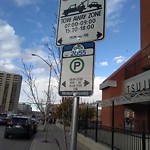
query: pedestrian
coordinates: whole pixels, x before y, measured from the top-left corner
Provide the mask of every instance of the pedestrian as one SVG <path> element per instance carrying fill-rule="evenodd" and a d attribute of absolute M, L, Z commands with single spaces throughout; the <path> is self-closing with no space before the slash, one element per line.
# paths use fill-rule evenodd
<path fill-rule="evenodd" d="M 53 124 L 57 123 L 56 122 L 56 118 L 53 118 Z"/>

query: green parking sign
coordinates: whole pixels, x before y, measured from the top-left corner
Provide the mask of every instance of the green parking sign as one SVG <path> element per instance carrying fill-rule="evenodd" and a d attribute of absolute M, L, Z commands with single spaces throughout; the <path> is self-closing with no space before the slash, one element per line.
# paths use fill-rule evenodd
<path fill-rule="evenodd" d="M 76 58 L 72 60 L 70 64 L 70 70 L 74 73 L 78 73 L 82 71 L 84 67 L 84 61 L 80 58 Z"/>
<path fill-rule="evenodd" d="M 74 93 L 78 93 L 78 96 L 88 96 L 92 95 L 93 91 L 94 70 L 95 52 L 95 43 L 93 42 L 87 42 L 85 43 L 73 45 L 68 45 L 63 47 L 62 57 L 61 70 L 59 86 L 59 95 L 62 96 L 73 96 Z"/>

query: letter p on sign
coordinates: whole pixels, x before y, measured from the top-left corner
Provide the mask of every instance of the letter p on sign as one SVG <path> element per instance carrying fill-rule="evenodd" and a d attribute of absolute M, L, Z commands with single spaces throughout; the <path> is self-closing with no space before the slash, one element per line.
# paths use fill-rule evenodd
<path fill-rule="evenodd" d="M 80 58 L 76 58 L 72 60 L 70 64 L 70 70 L 74 73 L 78 73 L 82 71 L 84 67 L 84 61 Z"/>

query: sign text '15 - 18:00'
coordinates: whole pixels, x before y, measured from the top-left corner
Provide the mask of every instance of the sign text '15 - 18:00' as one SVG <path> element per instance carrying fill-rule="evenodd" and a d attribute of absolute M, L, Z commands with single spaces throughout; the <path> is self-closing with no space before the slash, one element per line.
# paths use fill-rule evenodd
<path fill-rule="evenodd" d="M 79 31 L 94 29 L 95 24 L 97 20 L 96 21 L 96 16 L 101 16 L 101 10 L 94 12 L 90 12 L 87 14 L 83 14 L 74 16 L 73 18 L 71 17 L 65 18 L 61 18 L 61 24 L 65 24 L 64 25 L 66 32 L 67 33 L 71 33 Z"/>

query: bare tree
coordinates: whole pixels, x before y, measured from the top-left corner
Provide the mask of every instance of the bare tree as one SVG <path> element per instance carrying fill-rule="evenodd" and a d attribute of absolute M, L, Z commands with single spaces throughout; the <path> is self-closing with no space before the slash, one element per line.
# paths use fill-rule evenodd
<path fill-rule="evenodd" d="M 50 83 L 50 81 L 52 76 L 56 79 L 59 84 L 60 69 L 61 61 L 61 59 L 62 51 L 60 47 L 56 47 L 55 44 L 49 43 L 44 43 L 45 47 L 48 51 L 48 59 L 44 61 L 48 63 L 52 66 L 51 67 L 52 71 L 49 76 L 49 81 L 48 90 L 46 91 L 45 92 L 47 99 L 46 104 L 49 104 L 47 103 L 50 99 L 51 101 L 51 99 L 53 95 L 54 97 L 52 88 L 50 88 L 51 81 Z M 29 88 L 29 91 L 31 92 L 27 93 L 28 92 L 24 91 L 26 94 L 28 98 L 31 102 L 32 103 L 34 103 L 37 109 L 38 108 L 43 115 L 44 117 L 45 113 L 43 113 L 39 104 L 43 104 L 44 100 L 43 99 L 39 99 L 38 92 L 38 85 L 36 83 L 36 77 L 35 79 L 32 73 L 33 66 L 31 65 L 27 66 L 22 59 L 23 69 L 23 74 L 25 75 L 26 81 L 25 81 Z M 66 137 L 65 124 L 65 122 L 63 125 L 64 132 L 64 136 Z M 54 36 L 56 32 L 56 30 L 55 25 L 54 27 L 53 25 Z M 65 138 L 66 148 L 66 150 L 68 150 L 66 138 Z M 47 139 L 47 131 L 46 133 L 46 141 Z M 63 122 L 64 122 L 64 118 L 62 118 Z M 45 122 L 46 124 L 46 119 Z"/>
<path fill-rule="evenodd" d="M 23 89 L 24 92 L 28 98 L 29 102 L 29 103 L 33 104 L 36 108 L 37 109 L 40 111 L 43 116 L 43 118 L 45 114 L 43 110 L 43 105 L 45 102 L 45 100 L 44 99 L 40 99 L 38 93 L 38 83 L 36 83 L 36 79 L 33 75 L 32 73 L 33 67 L 31 64 L 28 66 L 25 64 L 23 60 L 22 59 L 23 69 L 22 71 L 24 75 L 26 80 L 25 81 L 25 82 L 27 85 L 29 89 L 28 93 L 27 91 Z"/>
<path fill-rule="evenodd" d="M 38 89 L 38 84 L 36 84 L 36 79 L 33 75 L 32 72 L 33 68 L 34 67 L 30 64 L 28 67 L 23 61 L 22 59 L 23 69 L 22 71 L 26 79 L 25 82 L 27 85 L 29 89 L 29 92 L 28 93 L 24 90 L 25 93 L 29 100 L 30 100 L 31 104 L 35 104 L 34 105 L 39 111 L 40 109 L 40 111 L 42 115 L 42 121 L 44 121 L 44 131 L 46 132 L 45 137 L 45 142 L 47 142 L 47 138 L 48 132 L 47 123 L 49 112 L 49 106 L 52 94 L 51 85 L 51 74 L 52 68 L 51 66 L 50 71 L 49 78 L 48 87 L 47 91 L 44 91 L 46 95 L 46 100 L 40 99 L 39 100 Z M 45 105 L 45 111 L 43 111 L 43 105 Z"/>

